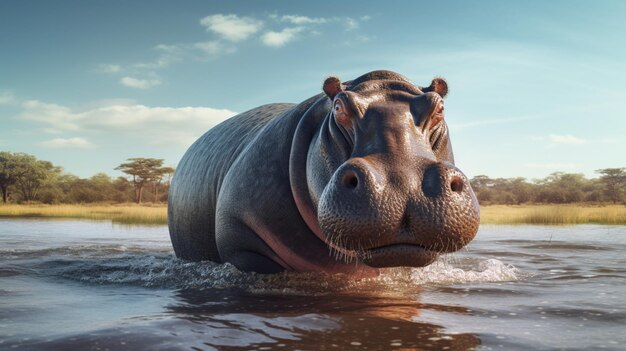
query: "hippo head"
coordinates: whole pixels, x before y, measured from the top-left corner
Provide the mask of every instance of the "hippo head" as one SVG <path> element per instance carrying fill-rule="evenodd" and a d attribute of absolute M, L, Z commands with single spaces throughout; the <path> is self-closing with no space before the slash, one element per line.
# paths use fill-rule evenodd
<path fill-rule="evenodd" d="M 337 257 L 349 261 L 357 260 L 371 267 L 424 266 L 433 262 L 439 254 L 458 250 L 472 240 L 477 231 L 479 223 L 479 206 L 466 176 L 455 166 L 447 126 L 444 120 L 444 99 L 448 89 L 446 81 L 436 77 L 426 89 L 416 86 L 403 76 L 389 71 L 375 71 L 343 84 L 335 76 L 325 80 L 323 89 L 326 95 L 307 111 L 297 133 L 309 133 L 309 144 L 305 149 L 294 140 L 290 170 L 294 195 L 304 219 L 318 237 L 326 242 Z M 306 155 L 306 164 L 294 172 L 294 151 Z M 314 132 L 306 123 L 307 118 L 321 124 Z M 294 179 L 299 174 L 307 179 L 305 183 Z"/>

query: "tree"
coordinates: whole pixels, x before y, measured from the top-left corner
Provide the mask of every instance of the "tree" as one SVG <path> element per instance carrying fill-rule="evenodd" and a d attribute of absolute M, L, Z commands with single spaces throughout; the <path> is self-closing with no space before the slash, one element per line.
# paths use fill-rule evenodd
<path fill-rule="evenodd" d="M 589 202 L 600 202 L 605 201 L 606 198 L 604 188 L 605 188 L 603 182 L 598 178 L 593 178 L 595 179 L 590 179 L 588 183 L 583 190 L 584 196 L 584 201 Z"/>
<path fill-rule="evenodd" d="M 0 152 L 0 190 L 2 193 L 2 197 L 3 203 L 6 203 L 8 198 L 9 192 L 9 187 L 16 183 L 20 176 L 19 169 L 18 171 L 16 161 L 16 157 L 13 153 L 2 151 L 4 152 Z"/>
<path fill-rule="evenodd" d="M 80 178 L 75 175 L 66 173 L 59 175 L 56 179 L 56 185 L 60 190 L 63 195 L 59 198 L 59 202 L 72 203 L 76 202 L 74 198 L 73 193 L 77 183 L 80 182 Z"/>
<path fill-rule="evenodd" d="M 61 167 L 57 167 L 53 166 L 51 170 L 46 175 L 45 179 L 41 182 L 39 190 L 36 195 L 36 200 L 44 203 L 51 204 L 57 204 L 62 202 L 66 200 L 66 195 L 63 191 L 61 187 L 61 183 L 63 176 Z"/>
<path fill-rule="evenodd" d="M 88 183 L 91 189 L 95 190 L 96 197 L 96 201 L 109 201 L 114 199 L 116 191 L 112 181 L 111 177 L 104 173 L 97 173 L 88 179 Z"/>
<path fill-rule="evenodd" d="M 510 191 L 514 196 L 514 203 L 519 204 L 525 203 L 530 201 L 533 195 L 533 186 L 527 182 L 525 178 L 521 177 L 516 178 L 507 179 L 507 186 L 509 187 Z"/>
<path fill-rule="evenodd" d="M 17 167 L 19 170 L 20 176 L 17 181 L 16 184 L 21 194 L 23 201 L 31 201 L 36 199 L 40 189 L 44 183 L 49 182 L 61 173 L 61 168 L 54 166 L 50 161 L 37 160 L 34 156 L 26 154 L 15 154 L 18 155 L 17 162 Z"/>
<path fill-rule="evenodd" d="M 603 183 L 607 197 L 614 203 L 622 200 L 624 195 L 624 189 L 626 186 L 626 168 L 608 168 L 596 170 L 595 172 L 601 174 L 600 181 Z"/>
<path fill-rule="evenodd" d="M 15 187 L 19 192 L 23 201 L 31 201 L 36 198 L 41 187 L 47 182 L 51 185 L 55 177 L 61 172 L 61 168 L 54 166 L 50 161 L 37 160 L 35 156 L 23 153 L 0 152 L 0 189 L 2 193 L 3 202 L 6 204 L 9 192 L 9 187 Z"/>
<path fill-rule="evenodd" d="M 493 199 L 493 192 L 492 188 L 494 187 L 494 181 L 485 175 L 478 175 L 471 179 L 470 182 L 472 187 L 479 202 L 483 203 L 483 204 L 491 202 Z"/>
<path fill-rule="evenodd" d="M 134 201 L 134 188 L 132 184 L 125 178 L 120 176 L 113 181 L 113 187 L 115 190 L 115 195 L 113 199 L 114 201 L 122 203 L 127 202 Z"/>
<path fill-rule="evenodd" d="M 163 179 L 166 175 L 170 175 L 174 173 L 174 168 L 172 167 L 162 167 L 160 168 L 155 170 L 155 174 L 153 180 L 154 190 L 154 194 L 155 202 L 159 202 L 159 197 L 158 195 L 159 191 L 159 187 Z"/>
<path fill-rule="evenodd" d="M 135 201 L 141 204 L 144 187 L 148 184 L 154 182 L 158 179 L 160 181 L 165 174 L 172 171 L 170 167 L 162 167 L 163 159 L 145 158 L 129 158 L 127 163 L 123 163 L 119 167 L 114 168 L 132 176 L 132 182 L 135 189 Z"/>
<path fill-rule="evenodd" d="M 579 202 L 584 199 L 584 195 L 582 189 L 588 188 L 589 181 L 581 174 L 577 174 L 558 172 L 556 172 L 551 174 L 543 180 L 537 182 L 538 190 L 536 200 L 537 202 L 552 203 L 568 203 Z"/>

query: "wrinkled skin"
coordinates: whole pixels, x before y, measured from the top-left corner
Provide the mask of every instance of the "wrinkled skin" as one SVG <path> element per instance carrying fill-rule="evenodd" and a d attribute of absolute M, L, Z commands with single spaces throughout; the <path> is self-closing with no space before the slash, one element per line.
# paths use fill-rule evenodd
<path fill-rule="evenodd" d="M 387 71 L 375 71 L 343 84 L 333 76 L 324 82 L 323 93 L 298 105 L 282 104 L 266 105 L 240 114 L 211 129 L 190 147 L 180 163 L 171 185 L 168 212 L 171 239 L 177 256 L 184 259 L 229 262 L 242 270 L 271 273 L 287 270 L 376 274 L 381 267 L 409 266 L 416 267 L 428 265 L 441 253 L 456 251 L 471 241 L 479 227 L 479 207 L 468 180 L 462 172 L 456 168 L 444 115 L 443 101 L 448 89 L 444 79 L 435 79 L 426 89 L 416 86 L 403 76 Z"/>

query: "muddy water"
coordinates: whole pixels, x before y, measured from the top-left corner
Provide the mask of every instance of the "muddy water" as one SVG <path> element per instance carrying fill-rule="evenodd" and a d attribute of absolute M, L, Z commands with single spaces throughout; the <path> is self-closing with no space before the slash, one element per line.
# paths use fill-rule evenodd
<path fill-rule="evenodd" d="M 626 342 L 626 226 L 583 226 L 561 227 L 525 226 L 482 226 L 477 237 L 466 250 L 443 258 L 425 269 L 391 269 L 376 279 L 308 274 L 283 274 L 267 276 L 239 272 L 230 265 L 182 262 L 173 257 L 166 226 L 119 226 L 106 222 L 24 219 L 0 219 L 0 350 L 188 350 L 192 349 L 211 350 L 365 350 L 572 349 L 624 349 Z"/>

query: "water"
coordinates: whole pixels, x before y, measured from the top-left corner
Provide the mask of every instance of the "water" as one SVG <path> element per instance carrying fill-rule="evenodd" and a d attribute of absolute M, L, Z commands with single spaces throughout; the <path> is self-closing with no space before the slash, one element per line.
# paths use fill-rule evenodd
<path fill-rule="evenodd" d="M 120 226 L 105 222 L 28 219 L 0 219 L 0 349 L 5 350 L 282 350 L 406 350 L 579 349 L 626 349 L 625 267 L 626 227 L 589 225 L 566 227 L 523 226 L 482 226 L 475 240 L 462 252 L 450 255 L 423 269 L 391 269 L 376 279 L 312 274 L 283 274 L 267 276 L 240 272 L 231 266 L 211 263 L 186 263 L 174 258 L 165 226 Z"/>

